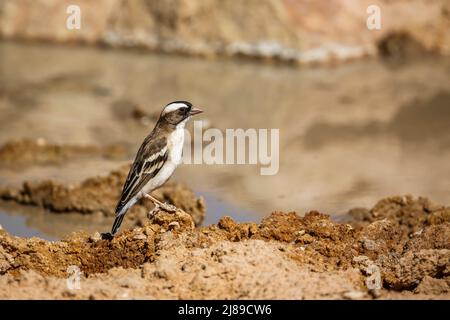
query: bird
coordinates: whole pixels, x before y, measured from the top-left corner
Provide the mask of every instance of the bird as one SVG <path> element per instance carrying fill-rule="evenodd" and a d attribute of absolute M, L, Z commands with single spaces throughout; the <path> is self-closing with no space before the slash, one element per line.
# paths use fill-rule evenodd
<path fill-rule="evenodd" d="M 162 186 L 167 182 L 181 162 L 185 135 L 184 130 L 186 123 L 190 120 L 192 116 L 202 113 L 202 110 L 193 106 L 193 104 L 187 101 L 173 101 L 166 105 L 161 112 L 154 128 L 144 140 L 137 152 L 136 156 L 125 181 L 122 191 L 115 210 L 115 220 L 112 226 L 111 232 L 101 234 L 104 239 L 112 239 L 117 232 L 127 211 L 143 197 L 150 199 L 153 203 L 155 207 L 152 211 L 162 209 L 168 212 L 176 212 L 177 208 L 169 204 L 160 201 L 150 195 L 152 191 Z"/>

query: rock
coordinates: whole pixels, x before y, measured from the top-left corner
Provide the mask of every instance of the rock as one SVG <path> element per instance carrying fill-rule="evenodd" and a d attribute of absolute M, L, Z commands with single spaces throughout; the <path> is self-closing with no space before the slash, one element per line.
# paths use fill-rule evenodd
<path fill-rule="evenodd" d="M 134 238 L 132 239 L 137 240 L 147 240 L 147 236 L 146 236 L 143 234 L 138 234 L 132 237 Z"/>
<path fill-rule="evenodd" d="M 96 242 L 102 239 L 102 237 L 100 233 L 99 232 L 95 232 L 94 235 L 91 236 L 90 239 L 92 242 Z"/>

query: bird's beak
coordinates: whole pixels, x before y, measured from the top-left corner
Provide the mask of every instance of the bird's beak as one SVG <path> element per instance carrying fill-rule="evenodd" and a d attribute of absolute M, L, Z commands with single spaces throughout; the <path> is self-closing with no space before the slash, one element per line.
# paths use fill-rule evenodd
<path fill-rule="evenodd" d="M 193 107 L 190 111 L 189 113 L 190 115 L 191 116 L 202 113 L 204 111 L 198 108 Z"/>

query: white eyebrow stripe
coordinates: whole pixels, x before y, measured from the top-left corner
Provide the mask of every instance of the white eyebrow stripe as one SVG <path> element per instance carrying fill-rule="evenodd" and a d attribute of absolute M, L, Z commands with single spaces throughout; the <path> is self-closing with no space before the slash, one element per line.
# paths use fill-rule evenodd
<path fill-rule="evenodd" d="M 166 114 L 174 111 L 178 109 L 183 107 L 187 107 L 187 105 L 183 103 L 172 103 L 168 105 L 167 105 L 163 111 L 163 114 Z"/>

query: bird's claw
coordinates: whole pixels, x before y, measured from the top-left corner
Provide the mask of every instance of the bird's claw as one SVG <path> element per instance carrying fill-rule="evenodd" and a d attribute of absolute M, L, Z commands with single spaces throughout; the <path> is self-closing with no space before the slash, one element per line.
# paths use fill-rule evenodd
<path fill-rule="evenodd" d="M 178 210 L 176 206 L 166 203 L 155 203 L 155 204 L 154 208 L 150 211 L 149 211 L 147 215 L 148 219 L 151 219 L 154 215 L 160 211 L 164 211 L 170 213 L 174 213 Z"/>
<path fill-rule="evenodd" d="M 150 219 L 158 212 L 160 211 L 160 206 L 157 204 L 155 204 L 154 208 L 150 211 L 147 214 L 147 218 Z"/>
<path fill-rule="evenodd" d="M 175 206 L 164 202 L 160 207 L 165 211 L 171 213 L 173 213 L 177 211 L 177 207 Z"/>

